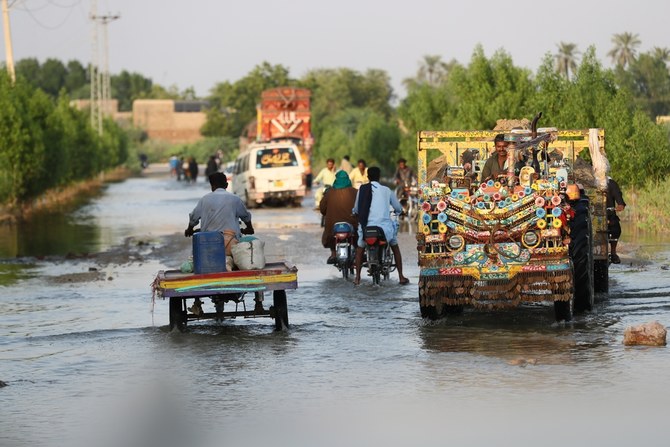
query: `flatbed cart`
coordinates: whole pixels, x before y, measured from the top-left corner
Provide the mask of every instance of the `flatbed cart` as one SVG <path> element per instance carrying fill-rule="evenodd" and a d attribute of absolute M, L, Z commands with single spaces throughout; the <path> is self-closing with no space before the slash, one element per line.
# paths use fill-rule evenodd
<path fill-rule="evenodd" d="M 286 289 L 297 289 L 297 268 L 288 266 L 285 262 L 268 263 L 263 269 L 200 274 L 182 272 L 178 270 L 159 271 L 152 285 L 155 297 L 169 298 L 170 306 L 169 322 L 171 331 L 175 326 L 182 331 L 189 320 L 218 319 L 242 317 L 247 318 L 269 317 L 274 318 L 276 331 L 288 326 L 288 315 Z M 201 297 L 211 298 L 215 306 L 216 312 L 203 312 Z M 273 291 L 273 305 L 266 309 L 262 306 L 265 291 Z M 248 310 L 243 298 L 246 293 L 254 293 L 254 309 Z M 235 303 L 235 310 L 224 311 L 224 303 Z M 186 300 L 193 299 L 193 305 L 189 307 Z"/>

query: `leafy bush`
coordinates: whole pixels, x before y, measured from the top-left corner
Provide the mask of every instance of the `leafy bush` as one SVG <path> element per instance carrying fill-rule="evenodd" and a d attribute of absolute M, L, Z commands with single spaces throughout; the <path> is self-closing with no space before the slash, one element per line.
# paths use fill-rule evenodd
<path fill-rule="evenodd" d="M 63 94 L 55 101 L 42 90 L 33 87 L 20 76 L 13 85 L 4 70 L 0 75 L 0 158 L 0 203 L 14 205 L 35 197 L 48 189 L 91 177 L 106 169 L 117 166 L 125 161 L 128 156 L 128 140 L 126 134 L 112 120 L 105 120 L 103 137 L 98 136 L 91 127 L 89 115 L 69 106 L 69 98 Z"/>

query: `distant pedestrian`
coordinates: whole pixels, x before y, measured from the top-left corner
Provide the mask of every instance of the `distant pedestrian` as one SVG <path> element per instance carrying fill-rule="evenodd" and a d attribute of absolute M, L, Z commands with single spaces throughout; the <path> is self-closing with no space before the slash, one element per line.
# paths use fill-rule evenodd
<path fill-rule="evenodd" d="M 177 180 L 181 182 L 182 179 L 187 180 L 187 177 L 188 165 L 185 161 L 183 156 L 181 156 L 178 161 L 177 168 Z"/>
<path fill-rule="evenodd" d="M 189 160 L 188 164 L 189 180 L 190 182 L 195 183 L 197 179 L 198 173 L 198 165 L 194 157 L 190 157 Z"/>
<path fill-rule="evenodd" d="M 213 155 L 209 157 L 205 171 L 205 175 L 208 179 L 211 174 L 218 172 L 219 167 L 215 156 Z"/>
<path fill-rule="evenodd" d="M 177 177 L 178 173 L 178 170 L 179 160 L 176 155 L 172 155 L 169 160 L 169 164 L 171 175 L 172 176 Z"/>

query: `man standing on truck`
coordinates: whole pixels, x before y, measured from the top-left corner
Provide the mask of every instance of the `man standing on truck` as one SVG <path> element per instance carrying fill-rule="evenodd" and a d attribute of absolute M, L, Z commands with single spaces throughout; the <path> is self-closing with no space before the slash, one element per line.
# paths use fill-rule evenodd
<path fill-rule="evenodd" d="M 370 167 L 367 172 L 369 183 L 364 184 L 359 188 L 354 207 L 352 211 L 354 215 L 358 215 L 359 220 L 358 239 L 355 264 L 356 274 L 354 285 L 360 284 L 361 267 L 365 245 L 364 239 L 365 227 L 370 226 L 377 226 L 381 228 L 393 252 L 400 284 L 404 285 L 409 283 L 409 279 L 403 275 L 402 258 L 397 239 L 397 226 L 390 216 L 390 206 L 399 214 L 403 210 L 395 194 L 387 187 L 379 183 L 381 171 L 379 167 Z"/>
<path fill-rule="evenodd" d="M 621 260 L 617 254 L 617 250 L 618 240 L 622 232 L 619 218 L 616 213 L 624 211 L 626 204 L 623 198 L 622 193 L 617 182 L 610 177 L 608 177 L 608 189 L 606 202 L 608 229 L 608 233 L 610 245 L 610 259 L 613 264 L 620 264 Z"/>
<path fill-rule="evenodd" d="M 507 160 L 507 150 L 508 142 L 505 141 L 504 134 L 497 134 L 494 139 L 495 151 L 486 161 L 482 171 L 481 181 L 485 182 L 492 179 L 494 180 L 498 178 L 498 176 L 507 174 L 507 168 L 506 164 Z"/>
<path fill-rule="evenodd" d="M 242 234 L 254 234 L 254 229 L 251 222 L 251 215 L 240 198 L 226 190 L 228 184 L 226 176 L 223 172 L 217 172 L 209 176 L 210 185 L 212 191 L 201 198 L 189 216 L 189 224 L 184 233 L 187 238 L 194 234 L 194 227 L 200 222 L 200 230 L 204 232 L 209 231 L 218 231 L 223 233 L 226 247 L 226 254 L 231 256 L 231 245 L 236 243 Z M 240 229 L 239 219 L 245 223 L 246 228 Z"/>

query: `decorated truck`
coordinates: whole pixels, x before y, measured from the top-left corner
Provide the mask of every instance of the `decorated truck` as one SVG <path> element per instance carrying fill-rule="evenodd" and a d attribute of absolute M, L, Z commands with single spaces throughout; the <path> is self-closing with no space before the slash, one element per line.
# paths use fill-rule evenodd
<path fill-rule="evenodd" d="M 241 139 L 240 153 L 236 160 L 233 174 L 232 191 L 244 199 L 249 207 L 253 207 L 268 203 L 300 205 L 305 195 L 311 173 L 311 154 L 313 143 L 311 133 L 310 90 L 291 87 L 281 87 L 263 91 L 257 110 L 256 120 L 248 125 L 246 138 Z"/>
<path fill-rule="evenodd" d="M 505 131 L 419 131 L 418 136 L 418 175 L 421 192 L 417 239 L 418 261 L 420 267 L 419 296 L 421 314 L 424 318 L 435 319 L 450 313 L 462 312 L 465 306 L 488 309 L 511 307 L 529 303 L 553 303 L 556 320 L 571 321 L 574 311 L 591 310 L 595 292 L 606 292 L 608 279 L 608 250 L 606 214 L 607 162 L 605 155 L 605 133 L 603 129 L 563 130 L 535 127 L 541 114 L 534 119 L 530 129 L 512 129 Z M 508 169 L 503 176 L 482 180 L 479 173 L 493 149 L 495 136 L 502 133 L 507 144 Z"/>

